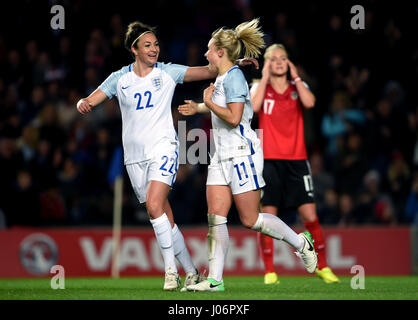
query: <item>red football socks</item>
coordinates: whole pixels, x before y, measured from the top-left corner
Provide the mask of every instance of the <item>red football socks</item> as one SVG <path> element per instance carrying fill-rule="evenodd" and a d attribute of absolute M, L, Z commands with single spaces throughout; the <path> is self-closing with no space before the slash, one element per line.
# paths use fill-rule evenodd
<path fill-rule="evenodd" d="M 304 225 L 306 229 L 310 232 L 314 240 L 314 247 L 316 251 L 318 254 L 318 268 L 321 269 L 327 266 L 326 258 L 325 245 L 324 238 L 320 224 L 318 218 L 315 221 L 311 222 L 304 222 Z"/>
<path fill-rule="evenodd" d="M 259 245 L 260 251 L 261 256 L 263 260 L 265 268 L 265 273 L 269 273 L 274 272 L 273 261 L 273 249 L 274 251 L 273 242 L 273 238 L 270 237 L 261 233 L 262 232 L 257 232 L 257 240 Z"/>

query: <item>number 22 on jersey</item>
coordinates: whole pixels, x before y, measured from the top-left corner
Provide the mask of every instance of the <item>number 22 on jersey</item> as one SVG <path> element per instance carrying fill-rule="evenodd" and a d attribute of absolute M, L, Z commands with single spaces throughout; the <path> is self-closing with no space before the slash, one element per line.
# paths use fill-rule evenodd
<path fill-rule="evenodd" d="M 145 103 L 145 108 L 142 104 L 141 106 L 142 98 L 142 94 L 140 93 L 135 93 L 134 98 L 134 99 L 138 99 L 137 103 L 136 110 L 140 110 L 146 108 L 151 108 L 155 105 L 151 104 L 152 93 L 150 91 L 146 91 L 143 95 L 146 101 L 144 101 Z"/>

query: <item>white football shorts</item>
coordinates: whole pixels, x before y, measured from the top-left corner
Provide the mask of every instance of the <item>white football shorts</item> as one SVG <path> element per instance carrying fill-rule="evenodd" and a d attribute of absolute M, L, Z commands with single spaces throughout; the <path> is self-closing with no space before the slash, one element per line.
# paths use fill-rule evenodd
<path fill-rule="evenodd" d="M 152 158 L 148 160 L 136 163 L 126 165 L 126 169 L 128 174 L 134 191 L 140 203 L 146 202 L 146 196 L 150 181 L 160 181 L 172 187 L 175 181 L 179 165 L 178 156 L 178 145 L 173 143 L 165 143 L 155 147 Z"/>
<path fill-rule="evenodd" d="M 211 159 L 211 163 L 208 167 L 208 176 L 206 185 L 226 185 L 230 186 L 232 194 L 239 194 L 253 190 L 257 190 L 265 186 L 265 182 L 262 176 L 264 162 L 261 148 L 257 148 L 259 149 L 252 155 L 237 157 L 219 161 L 216 155 Z"/>

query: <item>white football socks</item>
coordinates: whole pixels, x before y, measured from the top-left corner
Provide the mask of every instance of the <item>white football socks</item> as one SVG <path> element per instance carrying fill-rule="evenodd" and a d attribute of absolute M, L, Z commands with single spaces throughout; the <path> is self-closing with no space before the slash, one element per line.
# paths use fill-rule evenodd
<path fill-rule="evenodd" d="M 169 221 L 167 216 L 164 212 L 163 215 L 158 218 L 150 220 L 154 230 L 156 237 L 158 243 L 162 254 L 165 266 L 165 271 L 176 272 L 178 271 L 176 266 L 174 252 L 173 243 L 173 239 L 170 221 Z"/>
<path fill-rule="evenodd" d="M 175 256 L 182 266 L 186 274 L 190 272 L 194 274 L 196 274 L 197 271 L 193 263 L 188 250 L 185 244 L 184 238 L 181 232 L 176 224 L 175 224 L 172 230 L 173 243 L 174 253 Z"/>
<path fill-rule="evenodd" d="M 281 219 L 274 215 L 266 213 L 259 213 L 258 219 L 252 229 L 262 233 L 276 239 L 285 241 L 286 242 L 297 250 L 299 251 L 302 250 L 304 244 L 304 240 L 295 233 L 289 226 L 284 223 Z"/>
<path fill-rule="evenodd" d="M 208 219 L 209 231 L 207 237 L 208 241 L 209 257 L 209 271 L 208 278 L 212 278 L 217 281 L 222 281 L 224 265 L 229 244 L 229 237 L 227 225 L 227 219 L 228 218 L 213 214 L 208 214 Z"/>

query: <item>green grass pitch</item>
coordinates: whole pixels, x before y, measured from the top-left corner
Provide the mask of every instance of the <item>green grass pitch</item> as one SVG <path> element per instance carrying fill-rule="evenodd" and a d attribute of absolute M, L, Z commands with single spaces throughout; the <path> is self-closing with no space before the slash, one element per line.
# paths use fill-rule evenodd
<path fill-rule="evenodd" d="M 263 276 L 255 276 L 239 277 L 224 277 L 226 291 L 221 293 L 205 292 L 166 292 L 162 290 L 163 284 L 163 277 L 124 277 L 119 279 L 103 278 L 65 278 L 65 289 L 51 289 L 50 278 L 34 279 L 0 279 L 0 300 L 418 300 L 418 276 L 370 276 L 365 278 L 365 289 L 352 289 L 350 285 L 352 277 L 340 277 L 342 283 L 334 284 L 326 284 L 316 276 L 281 276 L 279 285 L 263 285 Z"/>

